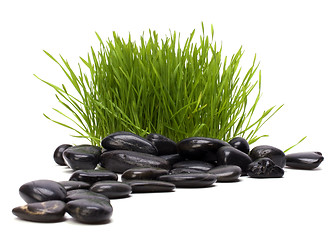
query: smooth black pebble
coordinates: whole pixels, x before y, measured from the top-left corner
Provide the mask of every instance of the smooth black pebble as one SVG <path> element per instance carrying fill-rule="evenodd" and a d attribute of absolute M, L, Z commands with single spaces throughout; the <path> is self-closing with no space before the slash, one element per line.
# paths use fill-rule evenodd
<path fill-rule="evenodd" d="M 298 152 L 300 153 L 296 153 L 288 154 L 286 156 L 286 166 L 298 169 L 311 170 L 316 168 L 323 162 L 324 158 L 320 152 Z"/>
<path fill-rule="evenodd" d="M 67 202 L 79 199 L 96 199 L 103 200 L 109 202 L 109 198 L 102 194 L 94 192 L 88 189 L 75 189 L 77 190 L 72 190 L 67 192 L 67 195 L 65 199 L 65 202 Z"/>
<path fill-rule="evenodd" d="M 108 150 L 126 150 L 145 153 L 155 155 L 159 154 L 155 146 L 148 140 L 135 134 L 129 132 L 119 131 L 121 132 L 116 132 L 111 134 L 104 138 L 101 142 L 102 147 Z"/>
<path fill-rule="evenodd" d="M 162 155 L 158 157 L 161 157 L 167 161 L 167 164 L 171 166 L 176 163 L 181 161 L 186 160 L 178 154 L 171 154 L 169 155 Z"/>
<path fill-rule="evenodd" d="M 13 214 L 21 219 L 29 221 L 38 222 L 57 222 L 62 220 L 64 216 L 65 212 L 65 204 L 63 201 L 57 200 L 52 200 L 50 201 L 40 202 L 30 203 L 26 205 L 17 207 L 12 209 Z"/>
<path fill-rule="evenodd" d="M 235 148 L 247 154 L 249 154 L 250 149 L 249 144 L 246 139 L 245 139 L 241 137 L 236 137 L 232 139 L 229 142 L 230 145 Z"/>
<path fill-rule="evenodd" d="M 174 190 L 175 189 L 175 185 L 172 183 L 163 181 L 151 180 L 133 180 L 127 182 L 131 187 L 132 189 L 132 193 L 145 193 L 164 192 L 170 192 Z"/>
<path fill-rule="evenodd" d="M 40 202 L 48 201 L 53 200 L 59 200 L 64 201 L 66 197 L 66 190 L 62 185 L 57 182 L 50 180 L 35 180 L 37 181 L 33 181 L 23 184 L 19 189 L 19 193 L 23 200 L 27 202 L 27 203 Z"/>
<path fill-rule="evenodd" d="M 81 181 L 86 182 L 90 184 L 92 184 L 99 181 L 108 180 L 113 180 L 117 181 L 118 179 L 118 175 L 115 173 L 111 171 L 103 170 L 78 170 L 74 172 L 73 173 L 69 180 L 72 181 Z"/>
<path fill-rule="evenodd" d="M 176 144 L 174 141 L 162 135 L 156 133 L 152 133 L 146 136 L 147 140 L 149 140 L 156 148 L 159 156 L 160 155 L 168 155 L 177 153 Z"/>
<path fill-rule="evenodd" d="M 208 173 L 213 174 L 217 177 L 217 182 L 233 182 L 238 181 L 238 180 L 242 173 L 242 171 L 240 167 L 235 165 L 220 165 L 209 170 Z"/>
<path fill-rule="evenodd" d="M 60 183 L 66 190 L 67 191 L 78 189 L 89 189 L 91 185 L 89 183 L 80 181 L 61 181 L 57 183 Z"/>
<path fill-rule="evenodd" d="M 101 148 L 97 147 L 98 146 L 86 145 L 78 145 L 76 146 L 70 147 L 66 149 L 63 153 L 63 157 L 67 165 L 74 170 L 85 169 L 95 169 L 97 165 L 99 162 L 99 158 L 101 154 Z"/>
<path fill-rule="evenodd" d="M 212 163 L 196 160 L 186 160 L 184 161 L 183 161 L 176 163 L 171 167 L 176 168 L 188 168 L 203 171 L 207 171 L 214 167 L 216 165 L 210 164 Z"/>
<path fill-rule="evenodd" d="M 250 164 L 249 163 L 249 168 L 247 174 L 249 177 L 256 178 L 279 178 L 283 177 L 284 173 L 284 170 L 280 167 L 275 164 L 270 158 L 260 158 Z"/>
<path fill-rule="evenodd" d="M 123 173 L 121 177 L 122 181 L 137 180 L 156 180 L 159 176 L 168 174 L 169 171 L 165 169 L 151 168 L 132 168 L 130 169 L 129 169 L 124 172 Z"/>
<path fill-rule="evenodd" d="M 99 199 L 78 199 L 68 202 L 66 205 L 66 211 L 77 221 L 82 223 L 93 224 L 98 224 L 107 223 L 110 219 L 112 215 L 113 211 L 113 209 L 109 202 L 104 201 Z"/>
<path fill-rule="evenodd" d="M 120 182 L 114 181 L 110 181 L 106 180 L 108 181 L 102 181 L 94 183 L 89 190 L 104 195 L 110 199 L 115 199 L 128 197 L 132 191 L 131 186 L 128 184 Z"/>
<path fill-rule="evenodd" d="M 249 155 L 252 159 L 254 161 L 260 158 L 269 158 L 278 166 L 282 168 L 285 166 L 286 162 L 286 160 L 285 155 L 283 151 L 275 147 L 267 145 L 260 145 L 256 147 L 255 147 L 250 151 Z"/>
<path fill-rule="evenodd" d="M 185 188 L 195 188 L 208 187 L 212 185 L 217 181 L 217 177 L 215 175 L 206 173 L 187 173 L 185 174 L 173 174 L 161 176 L 160 175 L 159 180 L 173 183 L 176 187 Z"/>
<path fill-rule="evenodd" d="M 218 165 L 236 165 L 240 167 L 243 173 L 246 173 L 248 169 L 248 165 L 252 162 L 251 158 L 245 153 L 233 147 L 229 146 L 225 146 L 220 148 L 217 152 L 218 161 Z"/>
<path fill-rule="evenodd" d="M 63 144 L 59 146 L 58 146 L 54 152 L 54 153 L 53 157 L 55 162 L 59 165 L 64 166 L 66 166 L 66 164 L 63 157 L 63 152 L 68 148 L 73 146 L 69 144 Z"/>

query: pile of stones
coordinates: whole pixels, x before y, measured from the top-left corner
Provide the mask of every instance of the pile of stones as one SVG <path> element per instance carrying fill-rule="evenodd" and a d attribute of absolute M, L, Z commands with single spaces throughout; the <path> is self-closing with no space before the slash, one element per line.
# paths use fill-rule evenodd
<path fill-rule="evenodd" d="M 55 222 L 62 221 L 66 212 L 78 222 L 92 224 L 106 223 L 110 220 L 113 210 L 110 199 L 126 198 L 135 193 L 172 192 L 177 188 L 196 188 L 209 187 L 218 182 L 238 182 L 240 176 L 245 176 L 256 178 L 281 178 L 284 174 L 284 167 L 310 170 L 318 167 L 324 158 L 320 152 L 302 152 L 285 155 L 283 151 L 275 147 L 266 145 L 255 146 L 250 152 L 249 143 L 242 137 L 237 137 L 228 142 L 217 139 L 201 137 L 193 137 L 184 139 L 177 143 L 162 135 L 153 133 L 144 138 L 129 132 L 116 132 L 104 138 L 101 143 L 102 148 L 91 145 L 78 145 L 74 146 L 66 144 L 61 145 L 54 151 L 54 160 L 58 165 L 67 166 L 74 170 L 68 181 L 37 180 L 23 184 L 19 190 L 19 194 L 27 204 L 13 209 L 13 214 L 24 220 L 39 222 Z"/>

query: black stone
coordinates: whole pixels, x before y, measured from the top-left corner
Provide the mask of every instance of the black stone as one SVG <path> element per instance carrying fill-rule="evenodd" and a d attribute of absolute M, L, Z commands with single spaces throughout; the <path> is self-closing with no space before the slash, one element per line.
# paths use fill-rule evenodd
<path fill-rule="evenodd" d="M 283 151 L 275 147 L 267 145 L 261 145 L 256 147 L 255 147 L 250 151 L 249 155 L 252 159 L 254 161 L 260 158 L 269 158 L 278 166 L 282 168 L 285 166 L 286 162 L 286 160 L 285 155 Z"/>
<path fill-rule="evenodd" d="M 174 141 L 162 135 L 155 133 L 151 133 L 146 137 L 156 148 L 158 152 L 158 155 L 168 155 L 177 153 L 176 144 Z"/>
<path fill-rule="evenodd" d="M 215 153 L 220 147 L 224 146 L 228 146 L 230 145 L 222 140 L 210 138 L 200 137 L 190 137 L 192 138 L 188 138 L 184 139 L 177 143 L 177 150 L 178 152 L 182 157 L 194 160 L 212 161 L 212 154 L 209 153 Z"/>
<path fill-rule="evenodd" d="M 208 173 L 213 174 L 217 177 L 217 182 L 233 182 L 238 180 L 241 175 L 242 171 L 240 167 L 235 165 L 220 165 L 209 170 Z"/>
<path fill-rule="evenodd" d="M 68 144 L 67 144 L 63 144 L 59 146 L 58 146 L 54 152 L 54 153 L 53 157 L 55 162 L 59 165 L 64 166 L 66 166 L 66 164 L 63 157 L 63 152 L 68 148 L 73 146 Z"/>
<path fill-rule="evenodd" d="M 50 180 L 35 180 L 37 181 L 33 181 L 23 184 L 19 189 L 19 193 L 23 200 L 27 202 L 28 203 L 39 202 L 43 202 L 53 200 L 59 200 L 64 201 L 66 197 L 66 191 L 64 187 L 60 184 L 57 182 Z"/>
<path fill-rule="evenodd" d="M 172 169 L 171 169 L 169 173 L 172 174 L 188 173 L 205 173 L 205 171 L 196 169 L 186 168 L 174 168 Z"/>
<path fill-rule="evenodd" d="M 173 174 L 161 176 L 158 178 L 159 180 L 173 183 L 177 188 L 195 188 L 208 187 L 215 183 L 217 181 L 217 177 L 215 175 L 206 173 L 189 173 L 184 174 Z"/>
<path fill-rule="evenodd" d="M 247 154 L 249 154 L 250 149 L 249 144 L 246 139 L 245 139 L 241 137 L 236 137 L 232 139 L 229 142 L 230 145 L 235 148 Z"/>
<path fill-rule="evenodd" d="M 165 169 L 151 168 L 133 168 L 126 170 L 121 177 L 122 181 L 135 180 L 156 180 L 159 176 L 168 174 L 169 171 Z"/>
<path fill-rule="evenodd" d="M 77 199 L 79 200 L 74 200 L 67 203 L 66 206 L 66 211 L 77 221 L 83 223 L 92 224 L 107 223 L 110 219 L 112 215 L 113 211 L 113 209 L 109 202 L 98 200 L 100 199 Z"/>
<path fill-rule="evenodd" d="M 89 189 L 91 185 L 89 183 L 80 181 L 61 181 L 59 182 L 66 190 L 67 191 L 78 189 Z"/>
<path fill-rule="evenodd" d="M 153 180 L 133 180 L 128 182 L 132 189 L 132 193 L 144 193 L 163 192 L 170 192 L 174 190 L 175 189 L 175 185 L 173 183 L 161 181 Z"/>
<path fill-rule="evenodd" d="M 214 167 L 214 165 L 210 163 L 202 161 L 196 160 L 186 160 L 174 164 L 173 167 L 174 168 L 188 168 L 203 171 L 207 171 Z"/>
<path fill-rule="evenodd" d="M 67 165 L 71 168 L 75 170 L 84 169 L 95 169 L 99 161 L 99 158 L 101 154 L 101 148 L 95 146 L 89 145 L 79 145 L 71 147 L 70 147 L 66 149 L 63 153 L 63 157 Z"/>
<path fill-rule="evenodd" d="M 293 168 L 299 169 L 310 170 L 317 168 L 321 163 L 324 159 L 324 158 L 320 152 L 298 152 L 300 153 L 296 153 L 288 154 L 286 156 L 286 166 Z"/>
<path fill-rule="evenodd" d="M 269 158 L 260 158 L 250 164 L 249 163 L 249 168 L 247 173 L 249 177 L 256 178 L 279 178 L 283 176 L 284 174 L 284 170 L 278 166 Z"/>
<path fill-rule="evenodd" d="M 92 184 L 99 181 L 108 180 L 118 180 L 118 175 L 115 173 L 111 171 L 105 170 L 76 170 L 71 176 L 69 180 L 72 181 L 81 181 L 86 182 L 90 184 Z"/>
<path fill-rule="evenodd" d="M 83 189 L 75 189 L 77 190 L 72 190 L 67 192 L 67 196 L 66 197 L 65 202 L 67 202 L 79 199 L 97 199 L 109 202 L 109 198 L 102 194 L 94 192 L 89 190 Z"/>
<path fill-rule="evenodd" d="M 248 169 L 248 165 L 252 162 L 251 158 L 248 155 L 241 151 L 233 147 L 229 146 L 225 146 L 220 148 L 217 152 L 218 160 L 218 165 L 236 165 L 240 167 L 243 173 L 246 173 Z"/>
<path fill-rule="evenodd" d="M 169 155 L 161 155 L 160 157 L 164 158 L 167 161 L 168 165 L 172 166 L 174 164 L 181 161 L 186 160 L 178 154 L 171 154 Z"/>
<path fill-rule="evenodd" d="M 122 173 L 127 170 L 132 168 L 141 167 L 147 167 L 167 169 L 171 169 L 166 160 L 160 157 L 149 154 L 131 151 L 121 150 L 114 150 L 116 151 L 111 151 L 103 153 L 100 158 L 101 162 L 100 163 L 102 167 L 110 171 L 118 173 Z"/>
<path fill-rule="evenodd" d="M 125 183 L 115 181 L 111 181 L 107 180 L 108 181 L 102 181 L 94 183 L 89 190 L 104 195 L 110 199 L 124 198 L 129 196 L 132 190 L 131 191 L 131 186 Z"/>
<path fill-rule="evenodd" d="M 57 222 L 62 220 L 64 216 L 65 212 L 65 203 L 62 201 L 56 200 L 52 200 L 50 201 L 40 202 L 30 203 L 26 205 L 18 207 L 12 209 L 13 214 L 21 219 L 29 221 L 38 222 Z"/>
<path fill-rule="evenodd" d="M 121 131 L 122 132 L 116 132 L 109 135 L 103 139 L 101 143 L 102 147 L 108 150 L 126 150 L 145 153 L 155 155 L 158 153 L 156 148 L 151 142 L 146 139 L 135 134 L 129 132 L 125 132 Z"/>

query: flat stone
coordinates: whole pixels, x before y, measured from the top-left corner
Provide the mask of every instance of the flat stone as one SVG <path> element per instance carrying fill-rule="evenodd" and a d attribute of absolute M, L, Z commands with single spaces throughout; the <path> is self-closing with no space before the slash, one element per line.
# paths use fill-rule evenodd
<path fill-rule="evenodd" d="M 137 180 L 156 180 L 159 176 L 168 174 L 169 171 L 165 169 L 151 168 L 133 168 L 126 170 L 121 177 L 122 181 Z"/>
<path fill-rule="evenodd" d="M 100 163 L 102 167 L 110 171 L 118 173 L 122 173 L 128 169 L 140 167 L 143 168 L 149 167 L 150 168 L 158 168 L 165 169 L 169 170 L 170 168 L 166 160 L 158 156 L 153 155 L 144 153 L 131 151 L 121 150 L 117 150 L 113 151 L 109 151 L 102 154 L 100 159 Z"/>
<path fill-rule="evenodd" d="M 267 145 L 261 145 L 256 147 L 255 147 L 250 151 L 249 155 L 253 161 L 254 161 L 260 158 L 269 158 L 278 166 L 282 168 L 285 166 L 286 162 L 286 160 L 285 155 L 283 151 L 275 147 Z"/>
<path fill-rule="evenodd" d="M 151 133 L 146 137 L 156 148 L 158 152 L 158 155 L 166 155 L 175 154 L 177 153 L 176 144 L 174 141 L 162 135 L 155 133 Z"/>
<path fill-rule="evenodd" d="M 209 170 L 208 173 L 213 174 L 217 177 L 217 182 L 233 182 L 238 181 L 238 180 L 242 173 L 242 171 L 240 167 L 235 165 L 220 165 Z"/>
<path fill-rule="evenodd" d="M 185 168 L 174 168 L 172 169 L 171 169 L 169 173 L 172 174 L 188 173 L 205 173 L 205 171 L 197 169 Z"/>
<path fill-rule="evenodd" d="M 119 131 L 121 132 L 116 132 L 111 134 L 104 138 L 101 142 L 102 147 L 108 150 L 125 150 L 145 153 L 155 155 L 159 154 L 155 146 L 148 140 L 135 134 L 129 132 Z"/>
<path fill-rule="evenodd" d="M 144 193 L 163 192 L 170 192 L 174 190 L 175 189 L 175 185 L 173 183 L 161 181 L 153 180 L 132 180 L 128 182 L 127 183 L 131 186 L 132 190 L 132 193 Z"/>
<path fill-rule="evenodd" d="M 62 220 L 64 216 L 65 212 L 65 203 L 62 201 L 56 200 L 52 200 L 50 201 L 40 202 L 30 203 L 26 205 L 18 207 L 12 209 L 13 214 L 21 219 L 29 221 L 38 222 L 57 222 Z"/>
<path fill-rule="evenodd" d="M 58 146 L 54 152 L 54 153 L 53 157 L 55 162 L 59 165 L 64 166 L 66 166 L 66 164 L 63 157 L 63 152 L 68 148 L 73 146 L 69 144 L 63 144 L 59 146 Z"/>
<path fill-rule="evenodd" d="M 323 162 L 324 158 L 320 152 L 298 152 L 300 153 L 296 153 L 288 154 L 286 156 L 286 166 L 297 169 L 311 170 L 316 168 Z"/>
<path fill-rule="evenodd" d="M 99 161 L 99 158 L 101 154 L 101 148 L 95 146 L 89 145 L 79 145 L 71 147 L 70 147 L 63 151 L 63 157 L 67 165 L 74 170 L 85 169 L 95 169 Z"/>
<path fill-rule="evenodd" d="M 23 184 L 19 189 L 19 193 L 23 200 L 27 202 L 28 203 L 39 202 L 43 202 L 53 200 L 59 200 L 64 201 L 66 197 L 66 190 L 62 185 L 57 182 L 50 180 L 35 180 L 37 181 L 33 181 Z"/>
<path fill-rule="evenodd" d="M 92 184 L 99 181 L 108 180 L 113 180 L 117 181 L 118 179 L 118 175 L 115 173 L 111 171 L 103 170 L 77 170 L 71 175 L 70 180 L 71 181 L 81 181 L 86 182 L 90 184 Z"/>
<path fill-rule="evenodd" d="M 248 165 L 252 162 L 252 160 L 248 155 L 241 151 L 233 147 L 229 146 L 223 146 L 217 151 L 218 161 L 218 165 L 235 165 L 240 167 L 243 173 L 246 173 L 248 169 Z"/>
<path fill-rule="evenodd" d="M 104 195 L 110 199 L 115 199 L 129 197 L 130 193 L 132 192 L 131 187 L 130 185 L 125 183 L 114 181 L 110 181 L 106 180 L 108 181 L 102 181 L 94 183 L 89 190 Z"/>
<path fill-rule="evenodd" d="M 190 173 L 188 174 L 173 174 L 161 176 L 158 178 L 159 180 L 173 183 L 176 187 L 185 188 L 195 188 L 208 187 L 215 183 L 217 181 L 217 177 L 215 175 L 206 173 Z"/>
<path fill-rule="evenodd" d="M 173 167 L 174 168 L 188 168 L 203 171 L 207 171 L 214 167 L 216 165 L 210 164 L 212 163 L 196 160 L 186 160 L 174 164 Z"/>
<path fill-rule="evenodd" d="M 77 190 L 72 190 L 67 192 L 67 196 L 66 197 L 65 202 L 67 202 L 79 199 L 97 199 L 109 202 L 109 198 L 102 194 L 94 192 L 89 190 L 83 189 L 75 189 Z"/>
<path fill-rule="evenodd" d="M 89 189 L 91 185 L 89 183 L 80 181 L 61 181 L 57 183 L 60 183 L 66 190 L 67 191 L 78 189 Z"/>
<path fill-rule="evenodd" d="M 284 170 L 275 164 L 270 158 L 260 158 L 250 164 L 249 163 L 249 168 L 247 173 L 249 177 L 256 178 L 278 178 L 283 177 L 284 173 Z"/>
<path fill-rule="evenodd" d="M 232 139 L 229 142 L 230 145 L 235 148 L 247 154 L 249 154 L 250 149 L 249 144 L 246 139 L 245 139 L 241 137 L 236 137 Z"/>
<path fill-rule="evenodd" d="M 68 202 L 66 205 L 66 211 L 77 221 L 82 223 L 93 224 L 100 224 L 107 223 L 110 219 L 112 215 L 113 211 L 113 209 L 109 202 L 104 201 L 99 199 L 78 199 Z"/>

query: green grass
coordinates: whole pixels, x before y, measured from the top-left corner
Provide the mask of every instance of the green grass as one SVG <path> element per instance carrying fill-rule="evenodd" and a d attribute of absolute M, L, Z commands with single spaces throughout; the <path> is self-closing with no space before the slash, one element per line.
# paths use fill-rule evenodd
<path fill-rule="evenodd" d="M 236 136 L 241 136 L 245 138 L 251 143 L 266 135 L 258 135 L 258 131 L 282 106 L 277 107 L 273 106 L 264 111 L 255 118 L 261 94 L 261 71 L 254 55 L 254 60 L 245 75 L 241 77 L 241 68 L 239 64 L 244 52 L 241 47 L 230 59 L 222 56 L 222 48 L 213 41 L 214 33 L 212 26 L 210 36 L 205 35 L 202 23 L 202 33 L 197 43 L 193 41 L 195 30 L 189 35 L 184 44 L 180 43 L 180 34 L 170 31 L 170 35 L 160 39 L 155 31 L 150 30 L 148 40 L 142 35 L 138 43 L 131 40 L 131 34 L 126 41 L 114 32 L 113 37 L 104 42 L 96 33 L 101 48 L 97 51 L 92 48 L 86 59 L 80 58 L 79 70 L 76 74 L 67 61 L 60 54 L 60 61 L 45 51 L 48 56 L 60 66 L 69 81 L 64 84 L 57 86 L 39 78 L 54 89 L 58 100 L 63 110 L 54 109 L 65 121 L 49 119 L 75 132 L 73 136 L 87 138 L 93 145 L 99 145 L 102 138 L 115 131 L 128 131 L 144 136 L 152 132 L 164 135 L 176 141 L 193 136 L 202 136 L 222 139 L 227 141 Z M 73 91 L 69 93 L 67 83 Z M 252 93 L 253 101 L 249 100 Z M 85 73 L 82 68 L 89 71 Z M 252 80 L 257 76 L 258 80 Z"/>

